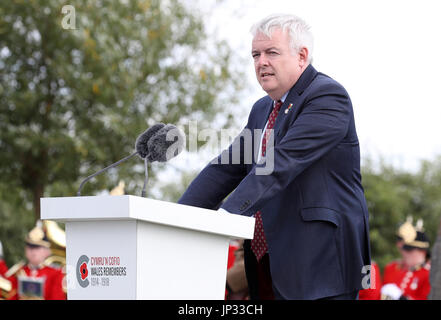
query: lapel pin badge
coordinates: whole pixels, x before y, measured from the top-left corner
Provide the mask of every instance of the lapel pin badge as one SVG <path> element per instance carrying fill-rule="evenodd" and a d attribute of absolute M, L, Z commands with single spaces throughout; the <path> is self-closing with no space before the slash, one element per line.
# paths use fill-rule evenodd
<path fill-rule="evenodd" d="M 293 105 L 291 102 L 289 105 L 285 110 L 285 114 L 286 114 L 292 109 Z"/>

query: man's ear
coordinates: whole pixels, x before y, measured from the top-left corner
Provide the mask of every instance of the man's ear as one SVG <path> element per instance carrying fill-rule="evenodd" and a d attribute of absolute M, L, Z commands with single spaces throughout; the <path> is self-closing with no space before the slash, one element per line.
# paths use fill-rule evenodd
<path fill-rule="evenodd" d="M 299 64 L 302 68 L 303 69 L 308 63 L 309 52 L 307 48 L 306 47 L 302 47 L 299 51 L 298 53 L 299 55 Z"/>

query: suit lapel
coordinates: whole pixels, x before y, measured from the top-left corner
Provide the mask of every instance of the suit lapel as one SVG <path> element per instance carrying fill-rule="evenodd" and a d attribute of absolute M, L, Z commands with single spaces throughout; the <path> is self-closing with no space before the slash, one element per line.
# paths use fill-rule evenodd
<path fill-rule="evenodd" d="M 276 136 L 278 136 L 283 123 L 288 116 L 291 116 L 292 113 L 296 114 L 300 111 L 298 105 L 299 98 L 305 89 L 307 88 L 318 73 L 312 65 L 309 65 L 302 74 L 294 86 L 290 89 L 289 93 L 282 106 L 276 120 L 274 127 L 274 132 Z"/>

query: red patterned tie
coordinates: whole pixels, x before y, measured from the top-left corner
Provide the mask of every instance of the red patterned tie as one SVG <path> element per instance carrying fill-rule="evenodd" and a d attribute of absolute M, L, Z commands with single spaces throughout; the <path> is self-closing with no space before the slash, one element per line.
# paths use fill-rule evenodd
<path fill-rule="evenodd" d="M 264 256 L 268 249 L 264 232 L 263 227 L 261 212 L 257 211 L 255 215 L 255 225 L 254 236 L 251 242 L 251 248 L 256 257 L 258 262 Z M 279 100 L 276 102 L 274 107 L 268 119 L 267 127 L 266 127 L 262 141 L 262 156 L 265 156 L 266 152 L 266 148 L 267 140 L 271 133 L 271 131 L 274 126 L 276 118 L 279 112 L 283 102 Z"/>

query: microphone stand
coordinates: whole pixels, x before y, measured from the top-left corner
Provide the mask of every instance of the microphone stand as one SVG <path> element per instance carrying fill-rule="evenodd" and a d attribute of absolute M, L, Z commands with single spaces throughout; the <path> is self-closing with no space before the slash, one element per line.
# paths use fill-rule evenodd
<path fill-rule="evenodd" d="M 144 159 L 145 172 L 145 176 L 144 185 L 142 191 L 142 195 L 141 195 L 142 197 L 146 197 L 146 187 L 148 179 L 148 159 L 147 161 L 148 156 L 147 155 Z"/>
<path fill-rule="evenodd" d="M 91 175 L 84 179 L 80 185 L 79 190 L 78 188 L 77 196 L 81 196 L 81 191 L 85 183 L 94 177 L 98 175 L 103 172 L 108 170 L 131 158 L 138 154 L 138 152 L 134 152 L 134 153 L 120 160 L 101 170 Z"/>

